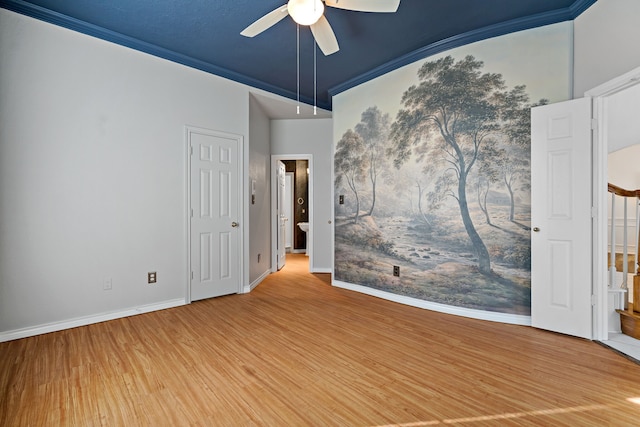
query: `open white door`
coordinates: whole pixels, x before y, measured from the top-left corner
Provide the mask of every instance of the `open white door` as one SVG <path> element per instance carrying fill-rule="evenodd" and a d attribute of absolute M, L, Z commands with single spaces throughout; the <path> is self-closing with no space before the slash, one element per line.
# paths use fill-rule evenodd
<path fill-rule="evenodd" d="M 294 173 L 290 172 L 287 172 L 285 178 L 285 187 L 284 210 L 286 219 L 285 236 L 285 248 L 293 251 L 293 236 L 294 230 L 293 228 L 294 218 L 293 214 L 294 198 L 293 188 L 294 184 Z"/>
<path fill-rule="evenodd" d="M 191 280 L 190 293 L 192 301 L 239 292 L 241 277 L 241 236 L 239 220 L 241 215 L 240 204 L 240 189 L 239 156 L 241 137 L 203 129 L 187 128 L 187 135 L 190 151 L 190 197 L 191 205 L 190 238 Z"/>
<path fill-rule="evenodd" d="M 285 164 L 281 161 L 278 161 L 277 182 L 277 210 L 278 222 L 277 245 L 277 269 L 279 270 L 284 267 L 286 259 L 286 243 L 285 234 L 287 218 L 285 212 L 285 200 L 286 190 L 285 186 L 286 172 Z"/>
<path fill-rule="evenodd" d="M 565 334 L 592 339 L 592 286 L 591 251 L 592 245 L 591 182 L 591 98 L 583 98 L 565 102 L 533 108 L 531 129 L 532 207 L 532 326 Z"/>

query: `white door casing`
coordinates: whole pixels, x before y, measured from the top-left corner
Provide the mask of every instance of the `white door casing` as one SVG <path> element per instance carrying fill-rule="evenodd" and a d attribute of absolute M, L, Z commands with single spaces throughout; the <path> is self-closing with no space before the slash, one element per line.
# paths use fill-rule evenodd
<path fill-rule="evenodd" d="M 293 214 L 294 198 L 293 186 L 294 184 L 294 174 L 291 172 L 287 172 L 285 176 L 285 215 L 287 219 L 286 223 L 285 232 L 285 248 L 289 248 L 293 249 L 293 232 L 294 218 Z"/>
<path fill-rule="evenodd" d="M 189 246 L 190 274 L 189 300 L 192 301 L 241 292 L 242 236 L 240 219 L 242 215 L 240 192 L 241 164 L 240 157 L 242 142 L 242 136 L 210 130 L 188 127 L 186 136 L 189 149 L 189 195 L 190 213 L 189 230 Z"/>
<path fill-rule="evenodd" d="M 607 238 L 608 234 L 607 219 L 607 202 L 608 198 L 607 185 L 608 180 L 607 159 L 610 143 L 615 143 L 619 141 L 610 141 L 609 117 L 610 113 L 609 108 L 610 97 L 629 88 L 637 86 L 640 82 L 640 66 L 626 73 L 600 85 L 586 92 L 584 95 L 593 99 L 593 115 L 596 126 L 593 141 L 593 202 L 595 210 L 595 218 L 593 230 L 594 239 L 593 246 L 593 269 L 594 285 L 597 303 L 596 315 L 594 320 L 595 340 L 607 340 L 609 327 L 608 322 L 608 301 L 607 264 Z"/>
<path fill-rule="evenodd" d="M 286 259 L 286 253 L 285 228 L 287 219 L 285 213 L 285 185 L 286 169 L 284 164 L 282 161 L 278 161 L 278 165 L 277 178 L 278 182 L 277 193 L 277 215 L 279 223 L 278 231 L 276 241 L 277 239 L 277 257 L 278 255 L 277 266 L 278 271 L 284 267 Z"/>
<path fill-rule="evenodd" d="M 532 287 L 531 292 L 532 326 L 539 328 L 590 339 L 592 338 L 592 291 L 591 250 L 592 246 L 591 229 L 592 212 L 591 201 L 591 98 L 583 98 L 565 102 L 533 108 L 531 129 L 532 207 Z"/>

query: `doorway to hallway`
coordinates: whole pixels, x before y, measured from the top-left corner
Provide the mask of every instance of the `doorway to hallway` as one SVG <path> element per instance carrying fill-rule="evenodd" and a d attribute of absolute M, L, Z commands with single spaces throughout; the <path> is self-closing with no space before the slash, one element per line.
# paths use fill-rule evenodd
<path fill-rule="evenodd" d="M 313 159 L 311 154 L 298 154 L 296 155 L 272 155 L 272 215 L 272 251 L 273 255 L 272 266 L 272 272 L 280 270 L 289 258 L 283 257 L 284 253 L 300 253 L 308 255 L 307 272 L 313 264 L 313 247 L 311 243 L 313 234 Z M 285 166 L 284 186 L 282 190 L 280 183 L 281 165 Z M 287 190 L 287 182 L 289 182 L 289 186 Z M 290 233 L 288 237 L 287 229 Z"/>

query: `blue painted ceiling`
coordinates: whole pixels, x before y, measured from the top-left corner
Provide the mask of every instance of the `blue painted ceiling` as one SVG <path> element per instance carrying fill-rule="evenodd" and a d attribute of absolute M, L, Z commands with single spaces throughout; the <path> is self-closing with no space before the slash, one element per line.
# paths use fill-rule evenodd
<path fill-rule="evenodd" d="M 120 44 L 294 99 L 296 95 L 296 25 L 288 17 L 254 38 L 242 37 L 240 32 L 258 18 L 284 4 L 285 0 L 0 0 L 0 7 Z M 597 0 L 401 0 L 398 11 L 392 14 L 356 12 L 327 7 L 325 14 L 335 33 L 340 47 L 339 52 L 326 57 L 318 50 L 317 59 L 317 105 L 331 110 L 331 95 L 395 68 L 437 52 L 478 40 L 529 28 L 573 19 Z M 309 28 L 301 27 L 300 33 L 301 101 L 313 104 L 313 41 Z"/>

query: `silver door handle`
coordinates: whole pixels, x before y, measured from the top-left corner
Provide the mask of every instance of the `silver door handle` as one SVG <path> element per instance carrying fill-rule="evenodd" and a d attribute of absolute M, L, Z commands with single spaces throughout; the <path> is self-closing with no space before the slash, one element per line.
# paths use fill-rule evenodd
<path fill-rule="evenodd" d="M 539 232 L 540 230 L 540 228 L 536 227 L 534 227 L 533 230 L 535 232 Z"/>
<path fill-rule="evenodd" d="M 234 222 L 231 223 L 231 226 L 234 227 L 234 228 L 239 226 L 239 225 L 238 223 L 234 221 Z"/>

